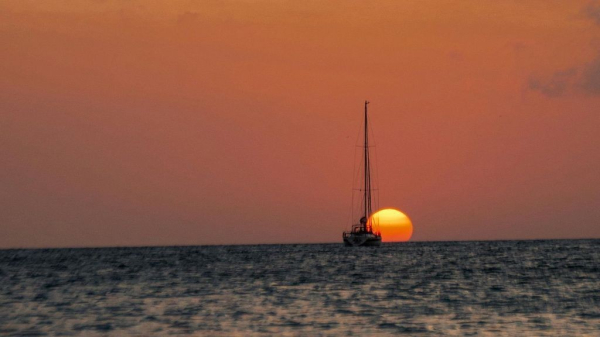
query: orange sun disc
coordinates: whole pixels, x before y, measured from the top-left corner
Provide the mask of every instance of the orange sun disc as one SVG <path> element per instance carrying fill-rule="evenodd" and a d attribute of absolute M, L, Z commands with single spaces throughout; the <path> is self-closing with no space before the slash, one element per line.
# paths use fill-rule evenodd
<path fill-rule="evenodd" d="M 381 234 L 383 242 L 402 242 L 409 241 L 413 233 L 413 226 L 411 221 L 405 214 L 398 210 L 391 208 L 387 208 L 378 211 L 373 214 L 369 220 L 373 225 L 374 232 L 375 231 L 379 230 Z"/>

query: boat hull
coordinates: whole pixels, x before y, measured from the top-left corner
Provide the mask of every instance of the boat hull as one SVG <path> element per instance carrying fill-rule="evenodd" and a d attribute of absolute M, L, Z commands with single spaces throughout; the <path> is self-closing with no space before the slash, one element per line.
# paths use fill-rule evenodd
<path fill-rule="evenodd" d="M 382 241 L 381 237 L 371 234 L 352 234 L 343 236 L 344 245 L 349 247 L 366 246 L 381 246 Z"/>

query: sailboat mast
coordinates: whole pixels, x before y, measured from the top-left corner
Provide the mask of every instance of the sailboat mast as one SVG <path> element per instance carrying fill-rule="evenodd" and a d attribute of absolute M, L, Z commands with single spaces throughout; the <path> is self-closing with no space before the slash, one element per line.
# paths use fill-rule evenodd
<path fill-rule="evenodd" d="M 369 102 L 365 100 L 365 104 L 364 141 L 364 175 L 365 173 L 364 182 L 364 214 L 366 222 L 365 223 L 365 230 L 370 231 L 368 224 L 368 220 L 371 212 L 371 197 L 370 174 L 369 149 L 368 138 L 368 121 L 367 106 Z"/>
<path fill-rule="evenodd" d="M 372 196 L 373 191 L 370 172 L 369 130 L 368 117 L 368 107 L 369 101 L 365 100 L 364 111 L 364 133 L 362 163 L 358 163 L 358 168 L 355 177 L 358 178 L 358 185 L 354 185 L 354 190 L 358 186 L 358 190 L 363 192 L 362 196 L 353 192 L 353 205 L 352 218 L 363 208 L 363 215 L 360 219 L 358 224 L 353 222 L 350 232 L 344 231 L 342 237 L 345 246 L 380 246 L 382 243 L 382 237 L 379 231 L 378 224 L 374 226 L 369 220 L 372 213 L 373 202 L 372 198 L 375 197 L 375 207 L 377 207 L 377 196 Z M 359 151 L 361 141 L 357 139 L 356 150 Z M 377 178 L 375 181 L 375 185 L 377 185 Z M 361 164 L 365 165 L 361 169 Z M 360 176 L 363 172 L 364 176 Z M 358 210 L 353 207 L 358 207 Z"/>

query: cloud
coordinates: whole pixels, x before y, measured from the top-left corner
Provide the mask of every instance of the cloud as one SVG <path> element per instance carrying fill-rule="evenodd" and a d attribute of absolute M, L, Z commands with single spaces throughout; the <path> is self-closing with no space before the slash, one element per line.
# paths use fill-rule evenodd
<path fill-rule="evenodd" d="M 591 95 L 600 95 L 600 52 L 595 60 L 579 68 L 572 68 L 556 72 L 549 77 L 543 78 L 539 76 L 530 76 L 528 83 L 529 89 L 540 92 L 549 97 L 560 97 L 570 92 Z"/>
<path fill-rule="evenodd" d="M 539 91 L 543 94 L 549 97 L 558 97 L 564 95 L 575 80 L 577 75 L 577 71 L 575 68 L 555 72 L 550 78 L 542 79 L 536 76 L 532 76 L 529 80 L 528 85 L 530 89 L 535 91 Z"/>
<path fill-rule="evenodd" d="M 579 68 L 572 68 L 556 72 L 549 77 L 543 78 L 539 76 L 530 76 L 528 83 L 529 89 L 540 92 L 549 97 L 560 97 L 570 92 L 589 95 L 600 95 L 600 51 L 598 56 L 592 61 Z"/>
<path fill-rule="evenodd" d="M 540 92 L 549 97 L 557 97 L 565 95 L 570 91 L 577 93 L 591 95 L 600 95 L 600 50 L 597 50 L 596 55 L 594 60 L 586 64 L 573 67 L 569 69 L 558 71 L 553 74 L 549 77 L 541 78 L 538 76 L 530 76 L 528 83 L 529 89 Z M 595 0 L 588 3 L 581 11 L 587 19 L 591 20 L 596 24 L 600 26 L 600 0 Z"/>
<path fill-rule="evenodd" d="M 584 68 L 580 82 L 581 87 L 585 93 L 593 95 L 600 95 L 600 54 L 595 60 L 587 64 Z"/>
<path fill-rule="evenodd" d="M 582 9 L 583 14 L 588 18 L 592 20 L 597 24 L 600 25 L 600 1 L 592 1 Z"/>

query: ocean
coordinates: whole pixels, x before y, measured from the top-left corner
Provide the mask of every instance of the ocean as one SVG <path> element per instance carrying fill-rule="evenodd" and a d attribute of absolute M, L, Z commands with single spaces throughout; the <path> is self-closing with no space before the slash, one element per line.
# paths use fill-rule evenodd
<path fill-rule="evenodd" d="M 504 335 L 600 336 L 600 240 L 548 240 L 534 241 L 427 242 L 389 243 L 378 248 L 344 247 L 340 244 L 257 245 L 64 249 L 34 249 L 0 250 L 0 336 L 168 336 L 172 335 L 227 336 L 257 335 L 322 336 L 338 335 L 381 336 L 402 334 L 427 336 Z"/>

